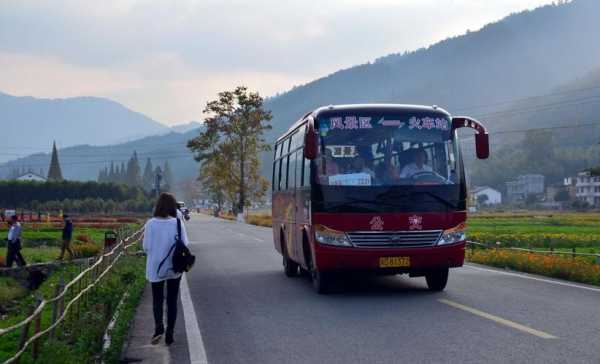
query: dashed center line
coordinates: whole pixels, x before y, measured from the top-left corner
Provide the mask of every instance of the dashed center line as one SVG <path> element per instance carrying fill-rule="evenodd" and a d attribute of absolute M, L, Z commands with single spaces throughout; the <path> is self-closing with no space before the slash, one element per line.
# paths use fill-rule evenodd
<path fill-rule="evenodd" d="M 445 299 L 439 299 L 438 301 L 445 304 L 450 306 L 470 313 L 475 315 L 495 322 L 502 325 L 509 327 L 513 329 L 545 339 L 557 339 L 557 337 L 542 331 L 534 329 L 530 327 L 496 316 L 476 309 L 453 301 Z"/>

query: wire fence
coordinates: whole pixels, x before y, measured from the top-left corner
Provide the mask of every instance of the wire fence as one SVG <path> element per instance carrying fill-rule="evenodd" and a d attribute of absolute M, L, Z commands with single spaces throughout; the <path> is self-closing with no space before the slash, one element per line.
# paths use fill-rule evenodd
<path fill-rule="evenodd" d="M 528 253 L 538 254 L 559 255 L 577 257 L 588 257 L 595 258 L 595 263 L 600 265 L 600 254 L 594 253 L 587 253 L 577 252 L 575 247 L 571 248 L 571 251 L 558 251 L 551 247 L 550 246 L 550 250 L 545 250 L 525 248 L 511 247 L 504 247 L 497 244 L 487 244 L 471 241 L 467 241 L 467 245 L 468 245 L 472 248 L 477 247 L 487 249 L 494 249 L 516 251 Z"/>
<path fill-rule="evenodd" d="M 17 351 L 13 356 L 4 362 L 4 364 L 17 363 L 22 355 L 31 347 L 31 353 L 34 360 L 38 358 L 40 338 L 47 335 L 51 338 L 56 335 L 60 325 L 64 323 L 69 314 L 74 315 L 78 320 L 81 310 L 81 301 L 87 302 L 90 292 L 95 289 L 105 276 L 110 272 L 121 257 L 128 254 L 127 250 L 137 244 L 141 240 L 143 233 L 143 228 L 132 233 L 124 229 L 120 229 L 119 234 L 122 238 L 108 251 L 99 256 L 88 259 L 85 270 L 80 264 L 80 272 L 69 282 L 65 284 L 62 279 L 56 287 L 54 298 L 44 299 L 38 295 L 36 305 L 30 307 L 28 317 L 9 327 L 0 329 L 0 337 L 16 331 L 21 330 Z M 42 316 L 44 309 L 51 305 L 51 316 L 49 326 L 42 330 Z M 30 327 L 33 323 L 33 335 L 29 336 Z M 65 301 L 67 294 L 70 298 Z"/>

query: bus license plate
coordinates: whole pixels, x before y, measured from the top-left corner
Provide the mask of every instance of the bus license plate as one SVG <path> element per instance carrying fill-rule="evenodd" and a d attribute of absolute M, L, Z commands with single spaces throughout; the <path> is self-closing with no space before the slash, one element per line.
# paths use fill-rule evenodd
<path fill-rule="evenodd" d="M 380 257 L 379 260 L 379 267 L 382 268 L 395 268 L 410 267 L 410 257 L 406 256 L 398 256 L 396 257 Z"/>

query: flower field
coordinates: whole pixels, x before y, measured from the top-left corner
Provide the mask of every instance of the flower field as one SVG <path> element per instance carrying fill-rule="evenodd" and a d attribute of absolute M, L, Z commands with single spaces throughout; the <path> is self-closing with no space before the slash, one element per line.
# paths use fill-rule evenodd
<path fill-rule="evenodd" d="M 593 260 L 583 257 L 572 257 L 561 255 L 536 254 L 514 251 L 498 249 L 467 249 L 467 259 L 472 262 L 483 264 L 500 268 L 506 268 L 524 272 L 538 274 L 546 276 L 589 284 L 600 285 L 600 265 L 596 264 Z"/>

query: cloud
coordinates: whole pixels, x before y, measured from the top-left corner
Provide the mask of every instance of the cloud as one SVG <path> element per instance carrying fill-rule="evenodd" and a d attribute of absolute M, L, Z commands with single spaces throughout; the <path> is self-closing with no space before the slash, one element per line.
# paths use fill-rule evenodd
<path fill-rule="evenodd" d="M 3 0 L 0 4 L 0 61 L 3 71 L 0 75 L 0 90 L 38 96 L 72 96 L 85 94 L 110 97 L 163 122 L 181 122 L 191 118 L 199 119 L 203 105 L 219 91 L 240 84 L 245 84 L 266 96 L 343 68 L 369 61 L 389 53 L 415 49 L 450 36 L 476 29 L 511 12 L 549 3 L 549 0 L 509 0 L 495 1 L 463 0 L 350 0 L 260 1 L 178 0 L 170 1 L 106 0 L 94 2 L 71 0 L 44 2 L 33 0 Z"/>

